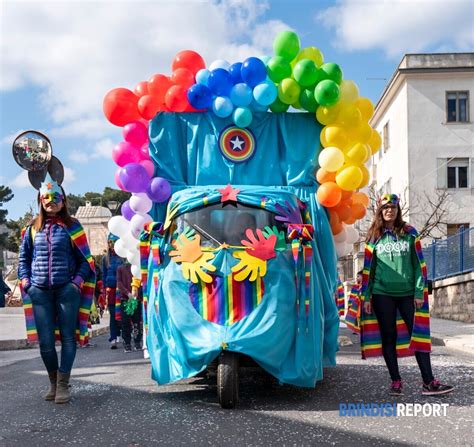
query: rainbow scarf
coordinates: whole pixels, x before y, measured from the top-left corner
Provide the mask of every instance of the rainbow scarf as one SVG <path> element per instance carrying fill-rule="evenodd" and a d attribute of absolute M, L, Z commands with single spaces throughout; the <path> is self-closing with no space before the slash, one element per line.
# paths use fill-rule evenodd
<path fill-rule="evenodd" d="M 356 333 L 360 333 L 360 318 L 361 302 L 359 297 L 361 285 L 355 283 L 351 288 L 348 303 L 348 309 L 345 318 L 345 322 L 347 326 L 352 332 Z"/>
<path fill-rule="evenodd" d="M 229 326 L 239 321 L 250 314 L 262 301 L 264 294 L 264 285 L 263 278 L 259 276 L 256 281 L 251 282 L 247 279 L 243 281 L 236 281 L 234 277 L 235 273 L 224 277 L 214 275 L 211 283 L 205 283 L 200 281 L 196 284 L 190 283 L 189 290 L 189 294 L 192 305 L 200 316 L 204 319 L 213 323 L 225 326 Z"/>
<path fill-rule="evenodd" d="M 82 226 L 77 220 L 70 227 L 66 227 L 62 222 L 58 222 L 68 233 L 72 242 L 80 251 L 90 266 L 90 272 L 83 284 L 81 291 L 81 298 L 76 331 L 76 339 L 82 345 L 88 344 L 89 338 L 88 322 L 95 289 L 95 266 L 88 244 L 86 235 Z M 24 291 L 22 286 L 20 285 L 26 324 L 27 340 L 29 343 L 38 342 L 38 336 L 34 318 L 32 302 L 28 294 Z M 27 230 L 31 234 L 30 227 L 22 229 L 22 241 Z M 57 325 L 55 332 L 57 338 L 60 342 L 60 333 Z"/>
<path fill-rule="evenodd" d="M 424 293 L 423 291 L 424 303 L 420 308 L 415 308 L 415 313 L 413 331 L 410 338 L 408 330 L 399 313 L 397 311 L 397 355 L 401 357 L 404 356 L 413 355 L 415 351 L 422 352 L 431 352 L 431 342 L 429 320 L 429 307 L 427 283 L 427 270 L 422 251 L 421 240 L 415 228 L 409 225 L 405 225 L 404 231 L 415 239 L 415 250 L 420 266 L 424 283 Z M 362 358 L 382 355 L 382 344 L 377 320 L 374 314 L 365 314 L 362 308 L 361 315 L 360 333 L 361 335 L 361 348 Z M 366 295 L 369 283 L 374 251 L 378 240 L 366 243 L 364 259 L 364 264 L 362 284 L 360 294 L 362 300 L 367 299 Z"/>
<path fill-rule="evenodd" d="M 336 300 L 336 304 L 338 311 L 338 313 L 340 317 L 344 316 L 345 306 L 345 298 L 344 287 L 342 282 L 339 276 L 338 275 L 337 282 Z"/>

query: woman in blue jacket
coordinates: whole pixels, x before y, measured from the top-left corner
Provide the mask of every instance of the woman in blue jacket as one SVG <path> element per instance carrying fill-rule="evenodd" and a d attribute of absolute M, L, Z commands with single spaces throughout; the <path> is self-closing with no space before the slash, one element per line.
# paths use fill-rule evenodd
<path fill-rule="evenodd" d="M 69 402 L 69 379 L 76 352 L 76 331 L 80 317 L 79 311 L 84 290 L 88 290 L 94 282 L 94 273 L 91 267 L 91 258 L 84 232 L 78 221 L 69 215 L 64 190 L 48 176 L 42 184 L 38 195 L 39 213 L 32 221 L 25 231 L 20 250 L 18 274 L 25 298 L 32 303 L 33 317 L 33 330 L 37 331 L 41 356 L 50 378 L 50 388 L 44 398 L 59 403 Z M 55 327 L 59 328 L 61 343 L 61 357 L 59 363 L 55 345 Z"/>

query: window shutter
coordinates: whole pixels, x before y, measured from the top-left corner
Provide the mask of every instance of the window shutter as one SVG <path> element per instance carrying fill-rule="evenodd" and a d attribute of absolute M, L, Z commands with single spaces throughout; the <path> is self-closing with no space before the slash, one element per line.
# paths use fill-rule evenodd
<path fill-rule="evenodd" d="M 437 158 L 437 189 L 446 189 L 447 187 L 447 159 L 445 158 Z"/>

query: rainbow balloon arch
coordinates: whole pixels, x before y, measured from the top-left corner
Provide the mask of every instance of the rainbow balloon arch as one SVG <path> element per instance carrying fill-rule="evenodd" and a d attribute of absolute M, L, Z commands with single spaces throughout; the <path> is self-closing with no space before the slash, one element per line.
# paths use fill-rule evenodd
<path fill-rule="evenodd" d="M 300 38 L 293 31 L 283 31 L 277 35 L 273 43 L 274 56 L 261 58 L 250 57 L 243 61 L 231 64 L 225 60 L 216 60 L 207 67 L 203 58 L 195 51 L 185 50 L 178 53 L 172 61 L 171 75 L 155 74 L 147 81 L 140 81 L 134 89 L 116 88 L 107 93 L 103 102 L 104 114 L 111 123 L 123 128 L 123 140 L 114 147 L 112 157 L 118 168 L 115 175 L 115 182 L 119 188 L 132 193 L 131 199 L 122 204 L 121 216 L 114 216 L 109 223 L 110 231 L 120 237 L 115 246 L 117 254 L 131 261 L 133 275 L 140 278 L 140 257 L 136 241 L 145 224 L 153 220 L 149 213 L 154 203 L 165 203 L 171 195 L 171 187 L 166 179 L 154 176 L 154 165 L 148 150 L 148 123 L 158 112 L 211 112 L 222 119 L 231 117 L 235 125 L 242 128 L 250 126 L 255 112 L 286 113 L 290 108 L 300 112 L 313 113 L 317 121 L 323 126 L 320 136 L 321 151 L 318 158 L 319 166 L 315 174 L 319 185 L 316 195 L 318 202 L 327 209 L 337 254 L 343 256 L 348 254 L 360 235 L 352 224 L 365 216 L 369 200 L 367 194 L 357 191 L 369 184 L 370 175 L 365 163 L 381 148 L 381 136 L 368 124 L 375 110 L 369 98 L 361 97 L 355 81 L 343 79 L 343 72 L 338 64 L 324 61 L 322 52 L 313 46 L 300 49 Z"/>

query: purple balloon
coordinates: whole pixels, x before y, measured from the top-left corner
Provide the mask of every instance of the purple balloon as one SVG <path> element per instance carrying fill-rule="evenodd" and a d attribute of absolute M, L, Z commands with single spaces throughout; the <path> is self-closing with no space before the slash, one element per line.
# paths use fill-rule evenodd
<path fill-rule="evenodd" d="M 124 218 L 129 221 L 131 220 L 131 219 L 135 214 L 135 213 L 130 207 L 130 205 L 129 200 L 128 200 L 124 202 L 121 207 L 121 213 Z"/>
<path fill-rule="evenodd" d="M 145 192 L 150 180 L 150 178 L 146 170 L 143 166 L 138 163 L 129 163 L 124 166 L 120 171 L 119 176 L 120 181 L 126 191 L 136 193 L 141 192 Z"/>
<path fill-rule="evenodd" d="M 152 178 L 146 191 L 149 198 L 154 202 L 162 203 L 169 199 L 171 192 L 171 187 L 168 181 L 160 176 Z"/>

